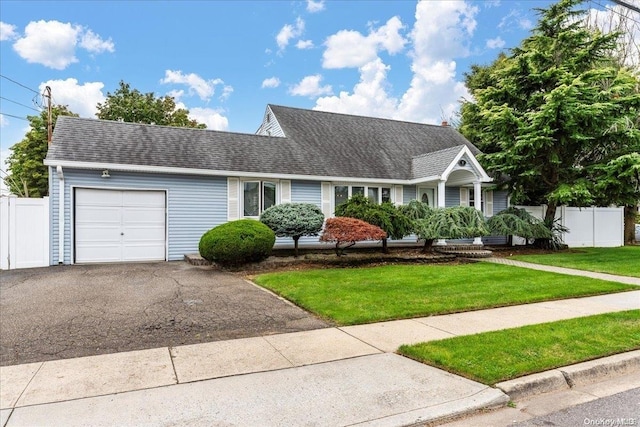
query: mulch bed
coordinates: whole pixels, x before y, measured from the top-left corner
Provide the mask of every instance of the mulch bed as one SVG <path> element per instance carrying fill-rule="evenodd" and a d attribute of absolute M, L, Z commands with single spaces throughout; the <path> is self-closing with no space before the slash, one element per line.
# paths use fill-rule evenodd
<path fill-rule="evenodd" d="M 197 265 L 207 265 L 213 268 L 245 276 L 249 276 L 264 272 L 291 271 L 326 268 L 372 266 L 391 264 L 463 263 L 470 261 L 459 257 L 432 252 L 424 253 L 421 247 L 402 248 L 391 247 L 388 254 L 381 253 L 381 248 L 352 249 L 339 258 L 332 250 L 302 251 L 296 259 L 292 254 L 292 250 L 275 250 L 272 256 L 261 262 L 248 264 L 237 268 L 225 268 L 202 259 L 196 255 L 185 256 L 186 261 Z M 491 246 L 482 248 L 493 251 L 493 256 L 504 258 L 516 255 L 542 254 L 553 253 L 552 251 L 529 247 Z"/>

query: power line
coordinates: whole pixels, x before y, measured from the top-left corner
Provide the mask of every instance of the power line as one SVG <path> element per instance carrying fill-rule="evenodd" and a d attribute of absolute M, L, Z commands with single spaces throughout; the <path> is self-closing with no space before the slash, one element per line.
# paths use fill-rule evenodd
<path fill-rule="evenodd" d="M 636 6 L 620 0 L 610 0 L 613 2 L 621 6 L 636 12 L 639 13 L 640 13 L 640 8 Z"/>
<path fill-rule="evenodd" d="M 35 111 L 39 112 L 41 111 L 37 109 L 27 105 L 14 101 L 4 97 L 0 96 L 0 99 L 2 99 L 10 102 Z"/>
<path fill-rule="evenodd" d="M 0 116 L 1 115 L 18 119 L 26 121 L 30 121 L 29 120 L 23 117 L 13 115 L 0 112 Z"/>
<path fill-rule="evenodd" d="M 638 25 L 640 25 L 640 21 L 637 20 L 627 15 L 625 15 L 614 8 L 611 7 L 594 0 L 592 0 L 592 3 L 596 4 L 596 5 L 601 7 L 607 11 L 608 11 L 617 15 L 626 20 L 633 22 Z M 610 0 L 613 1 L 615 0 Z"/>
<path fill-rule="evenodd" d="M 12 79 L 1 74 L 0 73 L 0 77 L 4 78 L 18 85 L 35 93 L 40 96 L 40 92 L 37 91 L 16 81 Z"/>

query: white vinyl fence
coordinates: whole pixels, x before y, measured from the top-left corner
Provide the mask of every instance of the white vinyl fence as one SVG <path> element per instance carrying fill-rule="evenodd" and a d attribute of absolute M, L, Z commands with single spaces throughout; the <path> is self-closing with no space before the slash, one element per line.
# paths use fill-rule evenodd
<path fill-rule="evenodd" d="M 49 262 L 49 198 L 19 198 L 11 196 L 8 197 L 0 197 L 0 269 L 4 270 L 48 266 Z"/>
<path fill-rule="evenodd" d="M 560 218 L 560 223 L 570 230 L 562 236 L 564 243 L 571 247 L 618 247 L 624 245 L 624 207 L 607 208 L 601 207 L 591 207 L 583 208 L 562 206 L 557 209 L 556 218 Z M 526 210 L 534 216 L 543 219 L 547 206 L 516 206 Z"/>

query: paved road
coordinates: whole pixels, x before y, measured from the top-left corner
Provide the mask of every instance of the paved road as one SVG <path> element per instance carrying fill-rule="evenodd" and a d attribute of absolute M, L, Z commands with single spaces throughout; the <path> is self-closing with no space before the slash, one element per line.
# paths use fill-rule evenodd
<path fill-rule="evenodd" d="M 0 366 L 118 352 L 205 342 L 324 328 L 327 324 L 298 308 L 234 275 L 213 270 L 207 267 L 195 267 L 182 262 L 164 262 L 147 264 L 81 265 L 6 271 L 0 272 Z"/>
<path fill-rule="evenodd" d="M 624 392 L 578 405 L 540 417 L 512 425 L 520 427 L 548 426 L 567 427 L 584 426 L 623 427 L 640 425 L 640 387 Z"/>

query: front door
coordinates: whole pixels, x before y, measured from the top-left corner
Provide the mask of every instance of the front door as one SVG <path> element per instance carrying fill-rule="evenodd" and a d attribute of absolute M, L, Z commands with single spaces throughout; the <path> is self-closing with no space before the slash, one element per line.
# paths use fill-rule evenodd
<path fill-rule="evenodd" d="M 426 203 L 433 208 L 437 207 L 436 192 L 436 188 L 432 187 L 418 187 L 417 199 L 422 202 Z"/>

